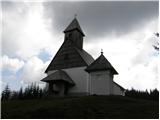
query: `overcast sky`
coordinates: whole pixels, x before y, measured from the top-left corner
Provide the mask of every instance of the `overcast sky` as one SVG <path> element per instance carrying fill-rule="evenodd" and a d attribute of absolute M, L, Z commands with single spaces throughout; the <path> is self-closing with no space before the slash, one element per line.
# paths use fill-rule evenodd
<path fill-rule="evenodd" d="M 1 84 L 3 89 L 7 83 L 12 89 L 16 90 L 32 82 L 35 82 L 43 86 L 44 85 L 40 80 L 45 76 L 44 71 L 60 47 L 64 39 L 64 34 L 63 32 L 68 25 L 73 20 L 75 13 L 76 15 L 81 27 L 85 34 L 84 43 L 84 49 L 92 55 L 96 59 L 100 54 L 102 48 L 105 56 L 120 74 L 114 77 L 114 81 L 128 89 L 133 88 L 141 90 L 157 88 L 158 80 L 158 52 L 153 47 L 158 39 L 153 33 L 158 32 L 158 14 L 159 5 L 158 1 L 150 1 L 146 2 L 144 1 L 120 2 L 116 1 L 90 2 L 77 2 L 71 1 L 73 2 L 2 2 L 2 25 L 1 23 L 2 31 L 2 37 L 1 41 L 2 45 L 2 53 L 1 58 L 2 62 L 0 66 L 2 74 L 2 79 Z"/>

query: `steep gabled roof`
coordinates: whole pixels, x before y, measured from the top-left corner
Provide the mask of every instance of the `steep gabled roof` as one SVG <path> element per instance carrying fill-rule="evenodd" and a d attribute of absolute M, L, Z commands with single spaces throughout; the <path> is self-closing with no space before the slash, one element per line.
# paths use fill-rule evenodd
<path fill-rule="evenodd" d="M 59 70 L 55 72 L 42 79 L 41 81 L 46 82 L 51 82 L 49 81 L 55 82 L 60 81 L 64 81 L 72 85 L 76 85 L 75 84 L 68 74 L 64 71 L 63 70 Z"/>
<path fill-rule="evenodd" d="M 70 68 L 77 67 L 88 66 L 91 62 L 95 61 L 94 60 L 91 55 L 90 55 L 82 49 L 83 50 L 78 49 L 71 40 L 65 40 L 64 42 L 51 62 L 45 72 L 46 74 L 49 71 L 54 70 Z"/>
<path fill-rule="evenodd" d="M 94 62 L 89 65 L 86 69 L 87 72 L 95 71 L 106 70 L 110 70 L 114 73 L 112 74 L 118 74 L 118 73 L 110 63 L 105 57 L 102 53 Z"/>
<path fill-rule="evenodd" d="M 81 28 L 77 19 L 75 17 L 73 20 L 69 25 L 64 31 L 65 34 L 67 32 L 70 31 L 77 29 L 80 33 L 81 32 L 83 36 L 85 36 Z"/>

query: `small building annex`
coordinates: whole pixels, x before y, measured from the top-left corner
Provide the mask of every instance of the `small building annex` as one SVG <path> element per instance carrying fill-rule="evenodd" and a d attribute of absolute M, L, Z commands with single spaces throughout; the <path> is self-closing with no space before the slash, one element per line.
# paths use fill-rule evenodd
<path fill-rule="evenodd" d="M 47 68 L 45 72 L 48 75 L 40 81 L 46 82 L 47 88 L 50 94 L 57 96 L 74 95 L 94 95 L 92 94 L 101 95 L 124 95 L 125 93 L 125 89 L 115 82 L 113 81 L 114 75 L 117 75 L 118 73 L 111 64 L 105 57 L 102 51 L 100 56 L 95 60 L 94 60 L 92 56 L 83 49 L 83 39 L 85 35 L 82 30 L 76 18 L 74 18 L 72 22 L 69 25 L 64 31 L 65 36 L 64 37 L 64 41 L 60 48 Z"/>

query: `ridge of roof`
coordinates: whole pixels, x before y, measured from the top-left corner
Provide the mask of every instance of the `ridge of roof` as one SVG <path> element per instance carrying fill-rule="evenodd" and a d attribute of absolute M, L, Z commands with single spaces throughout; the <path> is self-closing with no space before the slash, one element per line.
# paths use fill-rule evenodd
<path fill-rule="evenodd" d="M 118 73 L 111 64 L 105 57 L 102 53 L 97 59 L 88 66 L 85 70 L 88 72 L 100 70 L 112 70 L 114 74 L 118 74 Z"/>

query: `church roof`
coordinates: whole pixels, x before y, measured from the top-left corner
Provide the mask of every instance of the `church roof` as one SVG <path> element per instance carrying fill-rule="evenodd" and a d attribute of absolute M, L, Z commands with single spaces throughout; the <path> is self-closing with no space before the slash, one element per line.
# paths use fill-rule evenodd
<path fill-rule="evenodd" d="M 88 65 L 90 65 L 94 60 L 94 58 L 88 53 L 84 50 L 83 49 L 81 50 L 75 47 L 75 48 L 82 58 L 86 63 Z"/>
<path fill-rule="evenodd" d="M 53 59 L 46 70 L 45 73 L 51 70 L 63 69 L 77 67 L 87 66 L 91 64 L 94 60 L 92 56 L 88 54 L 85 50 L 77 48 L 71 40 L 66 40 L 62 45 Z"/>
<path fill-rule="evenodd" d="M 102 53 L 94 62 L 89 65 L 86 69 L 87 72 L 95 71 L 106 70 L 110 70 L 114 73 L 112 74 L 118 74 L 118 73 L 111 64 L 105 57 Z"/>
<path fill-rule="evenodd" d="M 85 36 L 81 28 L 77 19 L 75 17 L 73 20 L 69 25 L 64 31 L 65 34 L 67 32 L 70 31 L 77 29 L 80 33 L 81 32 L 83 36 Z"/>
<path fill-rule="evenodd" d="M 64 81 L 71 84 L 72 85 L 74 85 L 75 84 L 68 74 L 64 71 L 63 70 L 59 70 L 55 72 L 42 79 L 41 81 L 46 82 L 53 81 L 51 82 Z"/>

